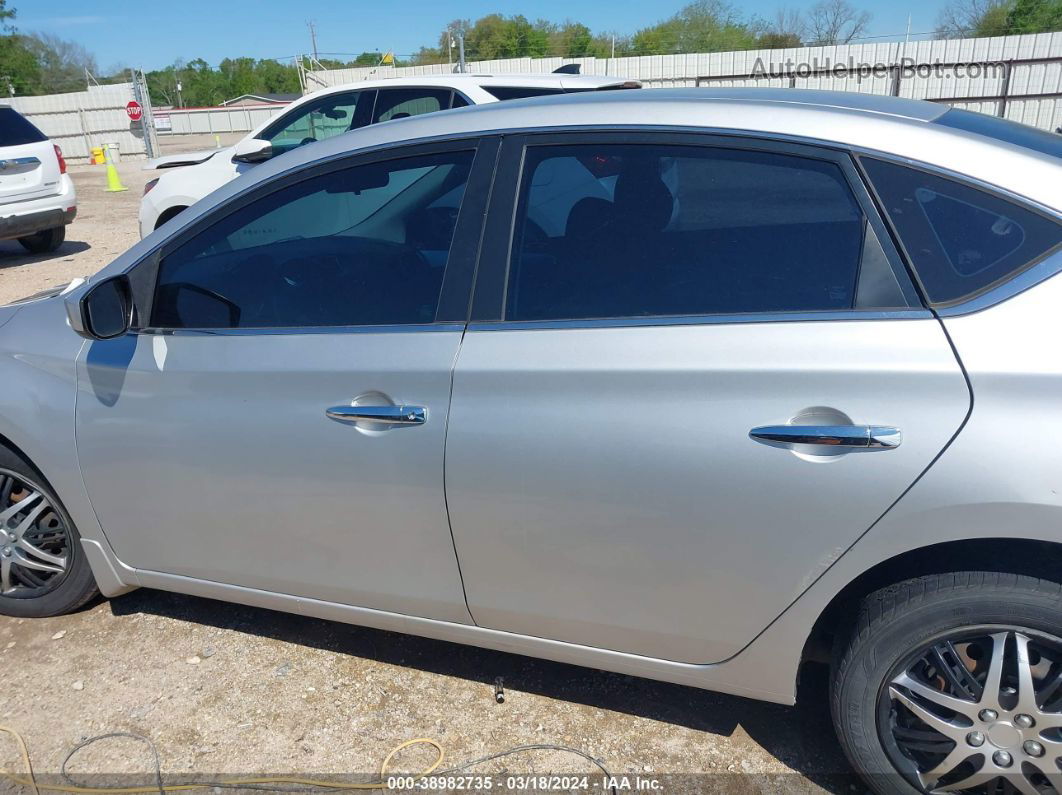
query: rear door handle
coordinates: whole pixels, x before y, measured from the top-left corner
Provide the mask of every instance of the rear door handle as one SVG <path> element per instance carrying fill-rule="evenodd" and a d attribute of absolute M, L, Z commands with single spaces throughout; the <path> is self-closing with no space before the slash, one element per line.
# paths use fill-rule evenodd
<path fill-rule="evenodd" d="M 790 447 L 798 445 L 811 445 L 838 448 L 894 449 L 902 443 L 902 433 L 900 429 L 890 426 L 864 425 L 810 425 L 804 426 L 772 425 L 758 427 L 751 430 L 749 435 L 754 440 L 775 446 Z"/>
<path fill-rule="evenodd" d="M 336 421 L 351 424 L 362 422 L 390 425 L 414 425 L 425 424 L 427 417 L 427 409 L 423 407 L 403 405 L 363 406 L 348 406 L 331 407 L 325 410 L 326 416 Z"/>

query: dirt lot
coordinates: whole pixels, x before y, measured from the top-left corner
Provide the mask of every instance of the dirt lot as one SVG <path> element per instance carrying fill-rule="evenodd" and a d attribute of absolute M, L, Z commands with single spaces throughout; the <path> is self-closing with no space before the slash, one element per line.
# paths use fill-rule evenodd
<path fill-rule="evenodd" d="M 809 705 L 787 708 L 590 670 L 177 595 L 140 591 L 109 601 L 99 600 L 75 615 L 45 620 L 0 619 L 0 722 L 23 733 L 40 777 L 54 780 L 65 753 L 84 738 L 114 731 L 136 732 L 156 742 L 165 777 L 289 774 L 373 774 L 390 748 L 413 737 L 433 737 L 446 748 L 446 766 L 522 744 L 573 745 L 600 759 L 613 773 L 659 777 L 664 792 L 859 792 L 839 752 L 823 704 L 825 695 L 814 684 Z M 146 174 L 134 163 L 123 163 L 120 172 L 128 192 L 107 194 L 101 167 L 74 167 L 81 211 L 61 251 L 48 257 L 26 258 L 17 243 L 0 243 L 0 303 L 96 270 L 137 239 L 136 209 Z M 150 751 L 128 739 L 112 739 L 86 749 L 71 763 L 70 772 L 99 783 L 93 775 L 127 773 L 122 783 L 151 785 Z M 585 759 L 558 751 L 533 751 L 481 765 L 475 772 L 594 773 Z M 409 748 L 396 759 L 397 770 L 419 771 L 435 758 L 429 748 Z M 0 735 L 0 767 L 21 769 L 14 742 Z M 496 704 L 493 682 L 503 676 L 506 700 Z M 676 774 L 709 774 L 695 778 L 666 778 Z"/>
<path fill-rule="evenodd" d="M 114 193 L 106 192 L 106 175 L 103 166 L 75 165 L 68 167 L 77 191 L 78 214 L 74 222 L 67 227 L 66 241 L 57 251 L 47 255 L 29 255 L 16 240 L 0 241 L 0 304 L 95 272 L 107 264 L 119 254 L 139 240 L 137 213 L 144 185 L 155 173 L 141 170 L 142 162 L 122 162 L 117 166 L 121 180 L 128 190 Z"/>

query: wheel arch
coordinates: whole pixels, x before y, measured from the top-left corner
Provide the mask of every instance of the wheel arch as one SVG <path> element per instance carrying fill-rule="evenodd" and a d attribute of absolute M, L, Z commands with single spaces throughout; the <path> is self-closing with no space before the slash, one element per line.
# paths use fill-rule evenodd
<path fill-rule="evenodd" d="M 27 466 L 50 488 L 54 491 L 54 489 L 39 467 L 34 462 L 32 458 L 15 442 L 2 432 L 0 432 L 0 446 L 8 450 L 21 460 Z"/>
<path fill-rule="evenodd" d="M 963 571 L 988 571 L 1031 576 L 1062 583 L 1062 542 L 1025 538 L 987 537 L 946 541 L 908 550 L 881 561 L 864 571 L 839 590 L 820 613 L 805 641 L 801 657 L 801 670 L 809 663 L 832 663 L 838 639 L 843 639 L 854 624 L 859 607 L 864 598 L 878 589 L 920 576 Z"/>
<path fill-rule="evenodd" d="M 182 212 L 188 209 L 188 204 L 179 203 L 165 209 L 158 215 L 153 228 L 157 229 L 170 220 Z"/>

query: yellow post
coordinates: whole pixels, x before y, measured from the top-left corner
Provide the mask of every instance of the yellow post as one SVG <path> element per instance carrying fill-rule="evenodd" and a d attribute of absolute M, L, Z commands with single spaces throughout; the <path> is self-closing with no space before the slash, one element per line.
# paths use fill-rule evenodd
<path fill-rule="evenodd" d="M 106 192 L 118 192 L 125 191 L 128 189 L 121 182 L 119 176 L 115 167 L 106 148 L 105 147 L 104 154 L 107 171 L 107 185 Z"/>

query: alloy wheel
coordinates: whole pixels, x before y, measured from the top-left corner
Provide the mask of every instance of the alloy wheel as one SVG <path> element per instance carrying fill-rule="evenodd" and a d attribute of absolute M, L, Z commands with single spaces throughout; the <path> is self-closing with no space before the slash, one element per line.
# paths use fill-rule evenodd
<path fill-rule="evenodd" d="M 1033 795 L 1062 792 L 1062 639 L 1019 628 L 988 627 L 954 634 L 934 642 L 904 663 L 883 689 L 879 701 L 878 728 L 886 751 L 896 768 L 926 792 L 1023 793 Z"/>
<path fill-rule="evenodd" d="M 40 488 L 20 475 L 7 470 L 0 470 L 0 595 L 13 598 L 33 598 L 41 596 L 57 588 L 67 571 L 71 552 L 70 535 L 64 518 Z"/>

